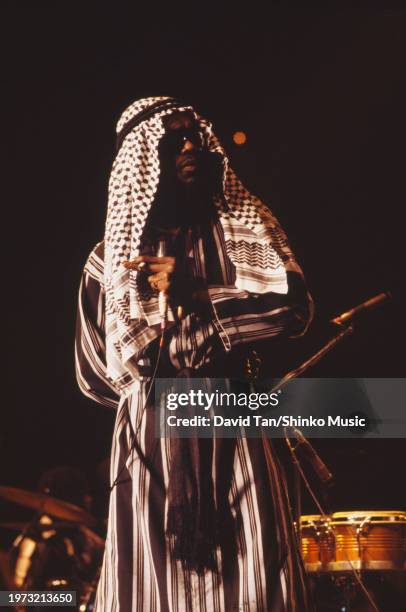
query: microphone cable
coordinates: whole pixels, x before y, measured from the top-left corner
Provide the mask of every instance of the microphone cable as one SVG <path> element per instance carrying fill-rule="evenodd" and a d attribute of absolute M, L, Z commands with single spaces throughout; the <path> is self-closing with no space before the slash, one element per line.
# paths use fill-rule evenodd
<path fill-rule="evenodd" d="M 130 479 L 120 480 L 119 479 L 127 465 L 128 460 L 132 454 L 134 450 L 137 450 L 138 454 L 142 453 L 141 449 L 137 440 L 137 436 L 139 432 L 147 405 L 156 377 L 161 359 L 164 342 L 165 327 L 161 327 L 161 333 L 159 338 L 158 352 L 154 369 L 149 385 L 142 409 L 137 428 L 134 430 L 131 421 L 131 416 L 127 402 L 127 414 L 130 431 L 131 443 L 129 449 L 121 467 L 120 468 L 114 481 L 110 487 L 110 492 L 119 484 L 123 484 Z"/>

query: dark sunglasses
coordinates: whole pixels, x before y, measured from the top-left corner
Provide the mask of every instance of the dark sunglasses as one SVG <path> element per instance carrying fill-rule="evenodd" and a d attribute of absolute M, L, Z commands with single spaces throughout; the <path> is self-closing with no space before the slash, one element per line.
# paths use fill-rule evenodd
<path fill-rule="evenodd" d="M 161 141 L 162 144 L 166 149 L 179 154 L 183 148 L 186 141 L 191 142 L 194 146 L 200 150 L 204 148 L 205 141 L 203 132 L 195 128 L 185 128 L 179 129 L 171 130 L 164 135 Z"/>

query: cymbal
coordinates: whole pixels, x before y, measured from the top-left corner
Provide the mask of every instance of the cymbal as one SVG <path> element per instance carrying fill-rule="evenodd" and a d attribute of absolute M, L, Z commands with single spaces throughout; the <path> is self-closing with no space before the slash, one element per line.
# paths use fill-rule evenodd
<path fill-rule="evenodd" d="M 44 493 L 29 491 L 12 487 L 0 487 L 0 498 L 1 498 L 32 509 L 42 514 L 47 514 L 63 520 L 89 525 L 95 525 L 97 522 L 95 518 L 83 509 L 70 503 L 64 501 L 50 496 Z"/>
<path fill-rule="evenodd" d="M 38 531 L 49 531 L 54 530 L 67 529 L 77 527 L 77 522 L 67 521 L 64 522 L 60 521 L 53 521 L 49 523 L 41 523 L 37 520 L 35 523 L 25 522 L 0 522 L 0 529 L 6 529 L 11 530 L 18 531 L 22 532 L 29 526 Z"/>
<path fill-rule="evenodd" d="M 28 523 L 20 522 L 1 522 L 0 524 L 0 528 L 5 529 L 13 530 L 16 531 L 23 531 Z"/>

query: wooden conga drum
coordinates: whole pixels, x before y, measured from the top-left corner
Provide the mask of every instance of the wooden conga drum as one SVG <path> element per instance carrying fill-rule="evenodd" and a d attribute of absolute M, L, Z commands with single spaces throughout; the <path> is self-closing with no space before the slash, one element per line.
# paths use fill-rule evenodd
<path fill-rule="evenodd" d="M 328 565 L 334 558 L 334 540 L 331 535 L 329 523 L 329 519 L 324 518 L 320 515 L 305 515 L 301 517 L 301 549 L 303 561 L 307 572 L 320 572 L 327 571 Z"/>
<path fill-rule="evenodd" d="M 328 563 L 328 571 L 347 571 L 352 569 L 351 564 L 355 569 L 366 570 L 395 570 L 406 569 L 406 512 L 400 511 L 371 511 L 351 511 L 334 513 L 331 518 L 331 529 L 335 537 L 334 559 Z"/>

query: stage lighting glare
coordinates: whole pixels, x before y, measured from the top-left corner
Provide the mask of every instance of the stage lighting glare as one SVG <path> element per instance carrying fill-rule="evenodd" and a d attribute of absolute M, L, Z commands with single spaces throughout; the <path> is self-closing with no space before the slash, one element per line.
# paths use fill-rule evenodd
<path fill-rule="evenodd" d="M 238 145 L 242 145 L 246 143 L 247 137 L 245 133 L 241 131 L 238 131 L 233 134 L 233 139 L 234 143 Z"/>

